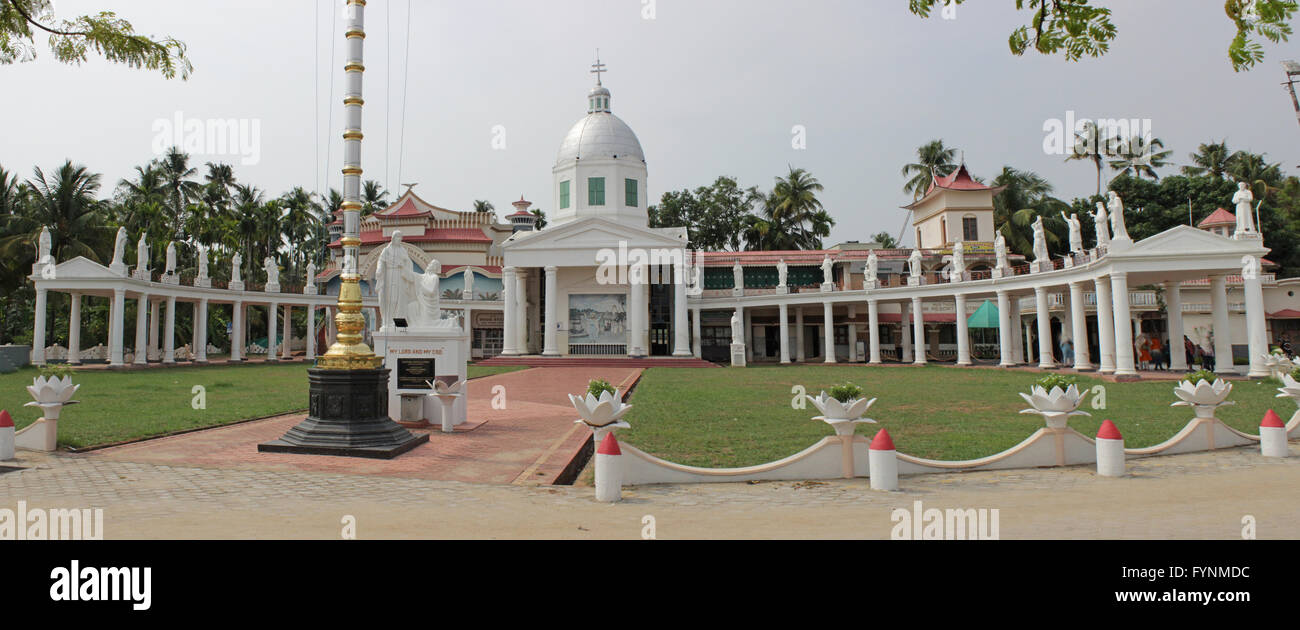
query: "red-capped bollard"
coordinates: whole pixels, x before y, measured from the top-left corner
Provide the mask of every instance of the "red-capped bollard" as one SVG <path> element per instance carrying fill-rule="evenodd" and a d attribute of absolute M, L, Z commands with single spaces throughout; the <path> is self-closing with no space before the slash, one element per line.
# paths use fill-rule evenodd
<path fill-rule="evenodd" d="M 15 458 L 15 424 L 7 410 L 0 410 L 0 461 L 11 460 Z"/>
<path fill-rule="evenodd" d="M 597 450 L 595 467 L 596 501 L 612 503 L 621 501 L 622 479 L 621 450 L 612 430 L 604 437 Z"/>
<path fill-rule="evenodd" d="M 1273 410 L 1269 410 L 1261 423 L 1260 434 L 1261 454 L 1266 457 L 1273 457 L 1284 458 L 1289 456 L 1289 449 L 1287 432 L 1283 421 Z"/>
<path fill-rule="evenodd" d="M 894 491 L 899 490 L 897 452 L 891 438 L 886 429 L 882 429 L 875 437 L 869 446 L 869 475 L 871 488 L 875 490 Z"/>
<path fill-rule="evenodd" d="M 1105 477 L 1123 477 L 1126 473 L 1126 455 L 1122 435 L 1111 420 L 1105 420 L 1102 425 L 1097 435 L 1096 444 L 1097 466 L 1098 475 Z"/>

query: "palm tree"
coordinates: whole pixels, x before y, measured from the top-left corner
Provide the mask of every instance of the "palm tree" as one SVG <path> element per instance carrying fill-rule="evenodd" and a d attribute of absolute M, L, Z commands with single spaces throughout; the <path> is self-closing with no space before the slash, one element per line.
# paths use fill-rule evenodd
<path fill-rule="evenodd" d="M 539 230 L 545 228 L 548 224 L 548 220 L 544 211 L 539 208 L 530 211 L 536 218 L 534 229 Z"/>
<path fill-rule="evenodd" d="M 1155 170 L 1168 165 L 1168 158 L 1173 152 L 1169 150 L 1162 150 L 1164 146 L 1162 141 L 1157 138 L 1146 139 L 1135 135 L 1121 145 L 1116 154 L 1117 158 L 1108 163 L 1113 170 L 1121 171 L 1120 175 L 1132 175 L 1140 178 L 1145 175 L 1154 180 L 1160 179 Z"/>
<path fill-rule="evenodd" d="M 495 211 L 493 204 L 485 200 L 476 200 L 473 204 L 473 211 L 476 213 L 490 213 Z"/>
<path fill-rule="evenodd" d="M 897 249 L 900 245 L 895 237 L 887 232 L 881 232 L 871 237 L 871 240 L 885 249 Z"/>
<path fill-rule="evenodd" d="M 813 250 L 822 248 L 822 238 L 828 237 L 835 220 L 818 204 L 816 209 L 801 213 L 782 212 L 781 200 L 775 191 L 761 200 L 763 205 L 757 214 L 747 213 L 741 219 L 741 234 L 747 249 L 760 251 Z M 789 179 L 777 179 L 789 183 Z"/>
<path fill-rule="evenodd" d="M 804 169 L 791 167 L 786 177 L 777 177 L 775 185 L 765 204 L 764 215 L 770 222 L 783 228 L 795 230 L 794 241 L 801 243 L 801 247 L 813 248 L 809 244 L 816 243 L 820 248 L 820 238 L 829 235 L 829 227 L 834 225 L 834 221 L 826 214 L 817 194 L 824 191 L 824 187 L 817 179 Z"/>
<path fill-rule="evenodd" d="M 317 226 L 321 225 L 321 209 L 311 194 L 301 187 L 296 187 L 281 197 L 281 201 L 286 211 L 283 220 L 283 225 L 289 240 L 290 250 L 289 254 L 295 273 L 304 267 L 308 261 L 313 259 L 310 252 L 306 251 L 304 246 L 317 230 Z"/>
<path fill-rule="evenodd" d="M 1207 175 L 1217 179 L 1223 178 L 1229 166 L 1233 155 L 1224 141 L 1199 144 L 1197 152 L 1189 155 L 1194 165 L 1183 166 L 1181 170 L 1184 175 L 1194 176 Z"/>
<path fill-rule="evenodd" d="M 165 180 L 169 198 L 169 206 L 173 214 L 172 221 L 173 234 L 176 240 L 184 240 L 183 226 L 185 222 L 185 212 L 190 202 L 201 197 L 202 189 L 200 184 L 191 179 L 198 170 L 189 166 L 189 156 L 176 147 L 171 147 L 159 162 L 159 166 Z"/>
<path fill-rule="evenodd" d="M 0 166 L 0 217 L 19 213 L 26 200 L 27 190 L 19 180 L 16 174 L 11 173 Z"/>
<path fill-rule="evenodd" d="M 910 178 L 904 187 L 904 191 L 912 194 L 914 200 L 919 200 L 927 191 L 932 181 L 939 177 L 945 177 L 951 174 L 957 167 L 956 160 L 957 150 L 945 147 L 941 138 L 925 144 L 918 148 L 917 153 L 918 161 L 904 166 L 901 172 L 902 176 Z"/>
<path fill-rule="evenodd" d="M 1268 163 L 1264 155 L 1256 154 L 1245 151 L 1237 151 L 1228 159 L 1225 174 L 1229 176 L 1236 181 L 1247 183 L 1254 192 L 1262 197 L 1270 196 L 1277 191 L 1284 178 L 1280 163 Z"/>
<path fill-rule="evenodd" d="M 1054 189 L 1046 179 L 1031 171 L 1022 171 L 1009 166 L 1005 166 L 993 182 L 994 187 L 1004 187 L 994 198 L 994 220 L 996 228 L 1007 240 L 1008 250 L 1029 256 L 1033 251 L 1032 225 L 1040 215 L 1044 218 L 1049 249 L 1059 249 L 1063 241 L 1058 233 L 1066 227 L 1058 213 L 1069 208 L 1066 203 L 1050 196 Z"/>
<path fill-rule="evenodd" d="M 1113 135 L 1108 136 L 1094 122 L 1086 121 L 1082 131 L 1076 132 L 1074 145 L 1070 154 L 1066 157 L 1066 161 L 1085 160 L 1091 161 L 1094 165 L 1097 173 L 1096 194 L 1100 196 L 1102 189 L 1102 170 L 1104 159 L 1115 156 L 1115 149 L 1123 142 Z"/>
<path fill-rule="evenodd" d="M 236 212 L 236 223 L 233 235 L 235 248 L 242 252 L 243 262 L 242 275 L 247 278 L 249 269 L 255 264 L 256 253 L 262 248 L 257 247 L 257 239 L 262 234 L 260 218 L 264 211 L 264 193 L 256 187 L 247 185 L 237 185 L 235 190 L 234 205 Z"/>
<path fill-rule="evenodd" d="M 3 216 L 5 237 L 0 238 L 0 255 L 9 258 L 30 258 L 34 261 L 33 248 L 42 230 L 48 226 L 51 236 L 51 254 L 56 262 L 80 255 L 98 262 L 104 262 L 96 249 L 105 244 L 107 231 L 100 201 L 95 197 L 100 188 L 100 175 L 88 171 L 86 167 L 68 161 L 49 177 L 38 167 L 34 169 L 34 178 L 27 183 L 33 194 L 27 213 Z"/>
<path fill-rule="evenodd" d="M 387 207 L 388 203 L 387 199 L 388 193 L 376 180 L 368 180 L 363 183 L 362 198 L 362 216 L 368 216 Z"/>

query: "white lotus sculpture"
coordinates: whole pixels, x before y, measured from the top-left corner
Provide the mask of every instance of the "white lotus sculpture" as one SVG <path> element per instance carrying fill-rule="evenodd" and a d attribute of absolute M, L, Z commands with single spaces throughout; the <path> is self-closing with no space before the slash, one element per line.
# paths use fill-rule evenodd
<path fill-rule="evenodd" d="M 433 391 L 435 396 L 454 396 L 459 394 L 464 384 L 464 381 L 457 381 L 450 384 L 440 381 L 426 381 Z"/>
<path fill-rule="evenodd" d="M 1069 418 L 1076 416 L 1091 416 L 1088 412 L 1077 411 L 1087 394 L 1081 393 L 1077 385 L 1073 384 L 1064 389 L 1056 385 L 1049 391 L 1038 385 L 1033 386 L 1030 393 L 1019 394 L 1032 408 L 1020 411 L 1021 414 L 1035 414 L 1043 416 L 1049 429 L 1063 429 L 1067 427 Z"/>
<path fill-rule="evenodd" d="M 1265 367 L 1269 370 L 1273 378 L 1281 381 L 1286 376 L 1292 373 L 1296 366 L 1296 361 L 1283 354 L 1265 354 L 1264 359 Z"/>
<path fill-rule="evenodd" d="M 620 419 L 633 407 L 623 403 L 621 393 L 616 390 L 613 394 L 605 390 L 598 398 L 589 393 L 584 397 L 569 395 L 571 402 L 582 418 L 576 422 L 583 423 L 594 429 L 623 428 L 631 428 L 628 424 Z"/>
<path fill-rule="evenodd" d="M 1279 393 L 1277 398 L 1290 398 L 1300 406 L 1300 382 L 1298 382 L 1289 374 L 1282 377 L 1283 387 L 1278 388 Z"/>
<path fill-rule="evenodd" d="M 832 427 L 839 436 L 852 435 L 857 424 L 876 424 L 875 420 L 862 417 L 877 400 L 861 398 L 843 402 L 829 396 L 823 391 L 816 397 L 804 395 L 823 415 L 812 419 L 823 421 Z"/>
<path fill-rule="evenodd" d="M 465 381 L 457 381 L 450 384 L 439 381 L 425 381 L 433 391 L 431 395 L 439 399 L 443 406 L 441 428 L 443 433 L 453 433 L 455 425 L 454 418 L 454 407 Z"/>
<path fill-rule="evenodd" d="M 1171 406 L 1189 406 L 1194 408 L 1197 418 L 1206 419 L 1214 419 L 1216 408 L 1235 404 L 1235 402 L 1224 402 L 1233 389 L 1233 385 L 1221 379 L 1217 379 L 1212 383 L 1202 378 L 1194 385 L 1189 381 L 1181 381 L 1174 392 L 1181 400 Z"/>
<path fill-rule="evenodd" d="M 81 386 L 73 384 L 70 376 L 56 377 L 46 377 L 42 376 L 35 379 L 33 385 L 26 388 L 35 400 L 24 405 L 40 407 L 44 418 L 48 420 L 57 420 L 63 406 L 79 403 L 70 399 Z"/>

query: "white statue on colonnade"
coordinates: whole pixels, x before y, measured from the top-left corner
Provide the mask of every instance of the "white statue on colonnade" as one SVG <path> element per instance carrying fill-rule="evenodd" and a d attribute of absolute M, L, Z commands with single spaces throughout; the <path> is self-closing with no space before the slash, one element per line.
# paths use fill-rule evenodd
<path fill-rule="evenodd" d="M 123 269 L 123 262 L 127 240 L 127 234 L 124 227 L 120 227 L 116 234 L 113 255 L 110 264 L 110 269 Z"/>
<path fill-rule="evenodd" d="M 1126 227 L 1123 202 L 1119 195 L 1114 191 L 1110 191 L 1108 194 L 1109 201 L 1108 206 L 1113 229 L 1112 234 L 1112 240 L 1132 241 L 1127 231 Z"/>
<path fill-rule="evenodd" d="M 1110 225 L 1109 214 L 1104 203 L 1097 201 L 1097 213 L 1092 214 L 1095 224 L 1097 243 L 1097 248 L 1105 248 L 1109 247 L 1111 241 L 1110 232 Z"/>
<path fill-rule="evenodd" d="M 169 243 L 165 253 L 165 275 L 173 275 L 176 273 L 177 259 L 176 245 L 174 241 Z"/>
<path fill-rule="evenodd" d="M 778 288 L 784 288 L 788 286 L 788 266 L 784 259 L 780 259 L 777 264 L 778 278 Z"/>
<path fill-rule="evenodd" d="M 1068 216 L 1062 211 L 1061 216 L 1067 222 L 1069 229 L 1069 239 L 1070 251 L 1073 253 L 1082 253 L 1084 248 L 1081 222 L 1076 213 Z"/>
<path fill-rule="evenodd" d="M 136 271 L 142 278 L 148 271 L 149 248 L 145 235 L 142 235 L 137 244 L 137 264 Z"/>
<path fill-rule="evenodd" d="M 1043 265 L 1050 262 L 1050 255 L 1047 244 L 1045 229 L 1043 219 L 1040 215 L 1033 225 L 1033 250 L 1036 264 Z"/>
<path fill-rule="evenodd" d="M 209 260 L 208 247 L 199 244 L 197 253 L 198 261 L 198 273 L 197 278 L 201 280 L 209 278 Z"/>
<path fill-rule="evenodd" d="M 1004 271 L 1009 268 L 1008 250 L 1005 237 L 1000 230 L 996 234 L 994 242 L 995 255 L 996 259 L 996 269 Z"/>
<path fill-rule="evenodd" d="M 242 256 L 237 251 L 233 256 L 231 263 L 232 266 L 230 282 L 233 284 L 242 283 Z"/>
<path fill-rule="evenodd" d="M 736 311 L 731 319 L 732 343 L 734 345 L 739 344 L 743 345 L 745 341 L 743 321 L 739 311 Z"/>
<path fill-rule="evenodd" d="M 473 301 L 475 293 L 475 276 L 472 267 L 467 265 L 464 270 L 463 275 L 464 279 L 462 292 L 464 300 Z M 436 267 L 435 273 L 441 274 L 441 263 L 435 260 L 430 263 Z"/>
<path fill-rule="evenodd" d="M 878 279 L 879 267 L 879 258 L 873 249 L 868 257 L 867 264 L 867 270 L 866 279 L 869 281 L 873 281 Z"/>
<path fill-rule="evenodd" d="M 908 261 L 909 267 L 909 275 L 913 278 L 920 278 L 922 274 L 921 266 L 922 260 L 922 252 L 918 247 L 917 249 L 913 249 Z"/>
<path fill-rule="evenodd" d="M 37 257 L 37 262 L 41 264 L 49 264 L 54 262 L 51 255 L 52 249 L 52 239 L 48 227 L 43 227 L 38 238 Z"/>
<path fill-rule="evenodd" d="M 1238 185 L 1238 190 L 1233 196 L 1232 201 L 1236 209 L 1236 225 L 1234 238 L 1239 238 L 1243 235 L 1253 235 L 1258 233 L 1255 225 L 1252 205 L 1254 197 L 1247 183 L 1241 181 Z"/>
<path fill-rule="evenodd" d="M 739 291 L 744 289 L 744 284 L 743 269 L 738 259 L 733 265 L 733 281 L 735 290 Z"/>
<path fill-rule="evenodd" d="M 268 289 L 272 287 L 279 288 L 279 267 L 273 256 L 269 256 L 264 259 L 264 270 L 267 276 L 267 285 Z"/>

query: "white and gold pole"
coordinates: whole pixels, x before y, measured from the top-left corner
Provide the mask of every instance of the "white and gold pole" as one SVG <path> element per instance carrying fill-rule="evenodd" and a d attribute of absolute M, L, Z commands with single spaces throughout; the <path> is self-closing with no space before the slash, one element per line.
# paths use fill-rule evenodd
<path fill-rule="evenodd" d="M 318 368 L 334 370 L 378 369 L 383 363 L 364 342 L 363 334 L 365 322 L 362 312 L 362 299 L 358 267 L 360 240 L 361 184 L 363 171 L 361 163 L 364 57 L 364 18 L 365 0 L 347 0 L 348 25 L 345 36 L 347 42 L 345 106 L 343 208 L 344 233 L 341 242 L 344 255 L 336 325 L 338 332 L 335 342 L 317 364 Z"/>

